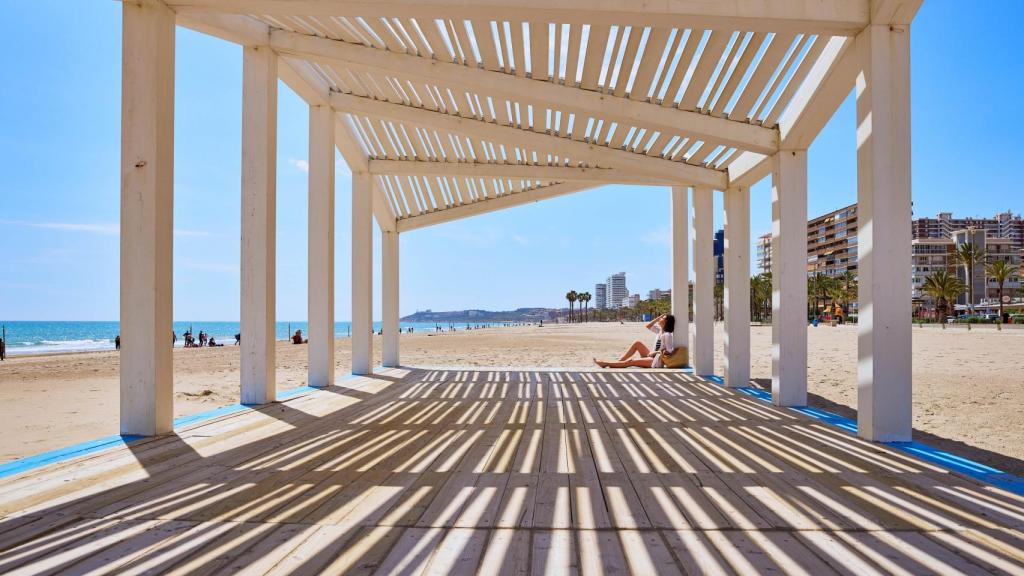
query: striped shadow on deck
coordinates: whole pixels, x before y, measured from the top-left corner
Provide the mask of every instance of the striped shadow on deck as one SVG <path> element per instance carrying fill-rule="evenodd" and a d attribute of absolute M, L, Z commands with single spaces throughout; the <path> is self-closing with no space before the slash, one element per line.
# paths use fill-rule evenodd
<path fill-rule="evenodd" d="M 214 573 L 530 573 L 747 573 L 777 570 L 789 573 L 1023 573 L 1024 565 L 1024 497 L 976 481 L 887 446 L 866 442 L 798 412 L 777 408 L 694 375 L 667 372 L 394 370 L 185 427 L 173 435 L 118 447 L 21 474 L 0 482 L 0 573 Z"/>

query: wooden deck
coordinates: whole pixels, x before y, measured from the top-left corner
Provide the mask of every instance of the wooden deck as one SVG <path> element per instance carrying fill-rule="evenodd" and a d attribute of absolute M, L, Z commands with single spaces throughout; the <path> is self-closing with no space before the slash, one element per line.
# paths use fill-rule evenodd
<path fill-rule="evenodd" d="M 197 424 L 173 436 L 151 439 L 41 469 L 0 482 L 0 573 L 208 573 L 238 571 L 256 574 L 377 573 L 641 574 L 782 572 L 797 574 L 1024 573 L 1024 499 L 804 417 L 688 375 L 664 372 L 393 371 Z"/>

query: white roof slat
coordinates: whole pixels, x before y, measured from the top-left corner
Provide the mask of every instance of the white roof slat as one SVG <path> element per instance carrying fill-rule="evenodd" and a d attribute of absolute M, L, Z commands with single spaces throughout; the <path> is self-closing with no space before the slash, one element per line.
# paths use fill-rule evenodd
<path fill-rule="evenodd" d="M 699 59 L 695 69 L 686 87 L 678 108 L 685 110 L 696 110 L 698 102 L 706 88 L 708 83 L 720 60 L 727 43 L 731 36 L 730 32 L 713 30 L 703 49 L 697 57 Z"/>
<path fill-rule="evenodd" d="M 788 105 L 793 95 L 806 78 L 815 63 L 828 43 L 828 37 L 819 36 L 814 38 L 814 42 L 810 47 L 795 71 L 789 79 L 782 93 L 764 119 L 763 125 L 770 127 L 775 126 L 780 116 Z"/>
<path fill-rule="evenodd" d="M 606 25 L 598 26 L 589 25 L 583 72 L 581 82 L 581 88 L 594 91 L 598 90 L 598 82 L 602 71 L 603 59 L 606 49 L 606 43 L 609 39 L 610 27 Z"/>
<path fill-rule="evenodd" d="M 761 56 L 759 60 L 752 64 L 756 67 L 746 84 L 739 88 L 740 96 L 730 109 L 727 105 L 722 111 L 731 119 L 739 121 L 748 121 L 749 113 L 757 98 L 761 94 L 772 74 L 778 67 L 788 48 L 792 45 L 795 35 L 791 34 L 774 34 L 770 39 L 770 44 Z"/>
<path fill-rule="evenodd" d="M 671 29 L 661 28 L 652 28 L 649 33 L 640 58 L 640 64 L 629 92 L 629 98 L 633 100 L 647 100 L 652 86 L 656 82 L 655 74 L 659 71 L 671 33 Z"/>
<path fill-rule="evenodd" d="M 766 34 L 758 32 L 752 34 L 746 42 L 742 53 L 737 55 L 738 59 L 732 69 L 728 80 L 720 91 L 705 109 L 709 109 L 712 115 L 722 116 L 727 105 L 732 99 L 741 81 L 747 74 L 753 60 L 760 50 L 765 40 Z"/>
<path fill-rule="evenodd" d="M 530 52 L 530 75 L 533 80 L 549 80 L 549 27 L 546 22 L 532 21 L 529 24 Z"/>
<path fill-rule="evenodd" d="M 630 87 L 630 81 L 638 65 L 638 54 L 640 45 L 646 33 L 646 29 L 641 27 L 632 27 L 629 32 L 629 36 L 626 42 L 626 48 L 621 63 L 620 63 L 618 76 L 615 81 L 614 90 L 614 96 L 625 97 Z"/>
<path fill-rule="evenodd" d="M 662 98 L 662 107 L 674 107 L 678 96 L 683 89 L 687 73 L 694 64 L 696 53 L 704 34 L 704 30 L 688 30 L 678 42 L 685 43 L 681 48 L 681 53 L 675 62 L 674 69 L 670 69 L 671 74 L 664 87 L 665 92 Z M 680 28 L 679 33 L 685 32 Z"/>
<path fill-rule="evenodd" d="M 763 114 L 763 109 L 769 104 L 771 97 L 777 90 L 777 88 L 782 81 L 793 60 L 799 52 L 805 40 L 805 36 L 797 35 L 787 48 L 786 52 L 775 69 L 771 78 L 760 94 L 749 114 L 749 121 L 753 123 Z"/>
<path fill-rule="evenodd" d="M 580 57 L 582 47 L 581 43 L 582 37 L 582 25 L 578 24 L 569 24 L 569 38 L 567 46 L 567 50 L 564 77 L 564 84 L 568 86 L 574 87 L 578 85 Z"/>
<path fill-rule="evenodd" d="M 472 20 L 471 25 L 477 48 L 479 50 L 484 68 L 488 70 L 497 71 L 501 69 L 501 65 L 497 54 L 496 45 L 496 40 L 494 36 L 490 20 Z"/>

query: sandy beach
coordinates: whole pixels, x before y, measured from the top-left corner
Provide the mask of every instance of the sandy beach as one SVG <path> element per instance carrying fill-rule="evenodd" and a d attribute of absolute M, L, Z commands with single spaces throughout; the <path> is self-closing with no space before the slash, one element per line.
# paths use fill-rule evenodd
<path fill-rule="evenodd" d="M 962 328 L 943 330 L 932 328 L 914 328 L 914 426 L 916 439 L 1016 474 L 1024 474 L 1024 368 L 1024 330 L 997 331 L 988 327 L 968 332 Z M 0 460 L 5 461 L 116 433 L 118 406 L 118 355 L 115 351 L 12 358 L 0 365 Z M 651 339 L 640 324 L 585 324 L 481 329 L 471 332 L 402 334 L 402 363 L 417 366 L 541 367 L 559 368 L 591 367 L 590 358 L 615 356 L 634 339 Z M 191 414 L 238 402 L 239 363 L 238 348 L 228 346 L 220 348 L 178 349 L 174 352 L 175 390 L 175 416 Z M 812 404 L 851 417 L 856 417 L 856 330 L 855 326 L 809 328 L 809 389 Z M 277 347 L 277 380 L 281 390 L 306 384 L 306 347 L 280 342 Z M 759 385 L 770 386 L 771 330 L 766 325 L 752 327 L 752 377 Z M 349 373 L 349 339 L 343 338 L 335 343 L 338 376 Z M 716 353 L 716 373 L 722 373 L 721 347 Z M 722 326 L 717 325 L 716 342 L 722 343 Z M 380 338 L 373 343 L 379 363 Z"/>

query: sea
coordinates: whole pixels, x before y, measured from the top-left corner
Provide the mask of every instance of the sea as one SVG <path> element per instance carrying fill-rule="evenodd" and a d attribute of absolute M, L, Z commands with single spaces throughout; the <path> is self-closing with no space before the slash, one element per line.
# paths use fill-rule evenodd
<path fill-rule="evenodd" d="M 115 321 L 0 321 L 0 330 L 6 332 L 7 354 L 11 356 L 113 350 L 115 337 L 120 333 L 119 322 Z M 179 336 L 175 347 L 182 347 L 184 343 L 183 334 L 190 329 L 197 338 L 201 330 L 213 336 L 217 342 L 227 345 L 234 345 L 234 335 L 240 332 L 239 322 L 226 321 L 174 321 L 172 330 Z M 308 335 L 308 325 L 305 321 L 276 322 L 276 339 L 285 340 L 296 330 L 302 330 L 304 335 Z M 411 328 L 416 332 L 433 332 L 440 328 L 446 331 L 451 327 L 447 324 L 415 322 L 401 322 L 400 327 L 403 332 Z M 351 322 L 335 322 L 335 337 L 349 337 L 351 333 Z M 453 328 L 463 331 L 467 326 L 478 327 L 489 327 L 499 325 L 492 323 L 456 323 Z M 374 330 L 379 331 L 382 323 L 374 322 Z"/>

